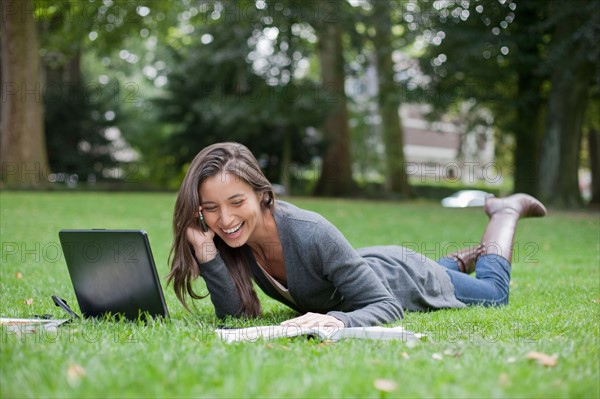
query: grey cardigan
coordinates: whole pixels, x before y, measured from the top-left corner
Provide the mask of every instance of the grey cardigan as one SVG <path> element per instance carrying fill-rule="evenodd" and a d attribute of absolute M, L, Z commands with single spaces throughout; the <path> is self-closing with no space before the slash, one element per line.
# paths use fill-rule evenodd
<path fill-rule="evenodd" d="M 246 246 L 245 251 L 252 274 L 258 286 L 269 296 L 302 313 L 309 312 L 326 313 L 343 321 L 347 327 L 368 326 L 396 321 L 403 317 L 403 309 L 420 311 L 443 308 L 460 308 L 466 305 L 455 298 L 453 284 L 442 266 L 418 253 L 399 246 L 385 246 L 371 247 L 355 250 L 338 229 L 319 214 L 299 208 L 277 199 L 274 211 L 274 216 L 283 249 L 288 289 L 296 304 L 291 303 L 278 293 L 260 270 L 250 249 Z M 221 256 L 217 255 L 213 260 L 199 265 L 201 275 L 206 283 L 217 317 L 239 316 L 241 312 L 241 300 Z"/>

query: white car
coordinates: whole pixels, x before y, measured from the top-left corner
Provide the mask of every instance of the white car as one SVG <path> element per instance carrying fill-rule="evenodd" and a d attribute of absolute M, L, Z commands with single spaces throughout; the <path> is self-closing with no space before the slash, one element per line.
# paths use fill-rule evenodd
<path fill-rule="evenodd" d="M 460 208 L 469 207 L 483 206 L 487 197 L 493 196 L 493 194 L 488 193 L 484 191 L 478 190 L 462 190 L 455 193 L 448 197 L 444 198 L 441 202 L 444 207 Z"/>

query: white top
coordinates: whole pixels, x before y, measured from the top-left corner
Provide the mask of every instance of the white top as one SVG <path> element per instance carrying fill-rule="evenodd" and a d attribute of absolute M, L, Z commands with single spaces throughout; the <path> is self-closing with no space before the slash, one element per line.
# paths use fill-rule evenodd
<path fill-rule="evenodd" d="M 256 262 L 260 269 L 268 280 L 280 295 L 281 295 L 285 298 L 292 303 L 297 306 L 297 304 L 294 299 L 289 292 L 289 290 L 284 286 L 276 279 L 269 274 L 260 264 L 261 263 Z"/>

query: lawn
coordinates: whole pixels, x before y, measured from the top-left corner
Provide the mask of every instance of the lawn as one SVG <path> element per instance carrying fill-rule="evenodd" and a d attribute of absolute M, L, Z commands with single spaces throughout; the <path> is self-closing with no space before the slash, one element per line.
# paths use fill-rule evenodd
<path fill-rule="evenodd" d="M 588 212 L 570 213 L 553 211 L 544 219 L 521 221 L 517 234 L 514 255 L 510 306 L 495 309 L 478 308 L 407 314 L 403 324 L 407 328 L 428 334 L 427 340 L 414 345 L 402 342 L 350 340 L 332 344 L 304 338 L 284 339 L 268 342 L 225 344 L 213 335 L 215 323 L 210 299 L 195 301 L 196 312 L 185 311 L 166 282 L 174 194 L 108 193 L 0 193 L 1 228 L 0 313 L 2 317 L 25 317 L 45 313 L 63 317 L 50 298 L 53 293 L 63 297 L 79 311 L 59 245 L 57 231 L 63 228 L 139 228 L 148 232 L 171 316 L 168 322 L 135 323 L 100 320 L 71 324 L 54 333 L 19 335 L 2 330 L 0 383 L 2 398 L 25 397 L 384 397 L 600 397 L 599 356 L 600 295 L 599 214 Z M 445 254 L 449 249 L 478 241 L 487 221 L 481 209 L 450 210 L 428 201 L 386 202 L 291 198 L 292 203 L 321 213 L 339 227 L 353 245 L 399 244 L 412 247 L 435 259 Z M 265 319 L 244 324 L 273 324 L 295 316 L 288 308 L 262 296 Z M 527 357 L 534 351 L 551 356 L 549 366 Z M 379 391 L 379 379 L 393 382 L 390 392 Z M 206 292 L 202 282 L 197 282 L 198 290 Z"/>

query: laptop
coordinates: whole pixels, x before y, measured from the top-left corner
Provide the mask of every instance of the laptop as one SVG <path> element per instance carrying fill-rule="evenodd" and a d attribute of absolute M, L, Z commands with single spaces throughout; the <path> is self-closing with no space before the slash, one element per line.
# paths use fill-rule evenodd
<path fill-rule="evenodd" d="M 168 318 L 168 311 L 158 276 L 147 233 L 142 230 L 115 230 L 94 229 L 90 230 L 61 230 L 58 235 L 79 306 L 84 317 L 101 317 L 105 315 L 120 315 L 129 320 L 147 319 L 147 316 Z"/>

